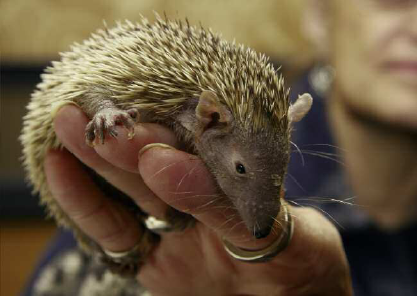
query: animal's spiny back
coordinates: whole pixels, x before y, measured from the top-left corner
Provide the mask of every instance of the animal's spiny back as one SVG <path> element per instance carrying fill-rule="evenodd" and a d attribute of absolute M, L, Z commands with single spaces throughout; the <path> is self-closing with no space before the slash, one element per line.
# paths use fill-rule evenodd
<path fill-rule="evenodd" d="M 135 24 L 128 21 L 118 24 L 115 28 L 100 30 L 82 44 L 75 44 L 70 52 L 62 54 L 62 61 L 54 63 L 43 77 L 44 81 L 39 88 L 48 92 L 54 87 L 55 97 L 65 100 L 71 100 L 95 85 L 103 85 L 109 88 L 117 104 L 123 108 L 151 109 L 161 117 L 170 116 L 181 109 L 181 105 L 190 98 L 199 96 L 202 90 L 212 90 L 231 110 L 236 120 L 240 120 L 248 130 L 262 128 L 271 123 L 280 128 L 287 126 L 286 113 L 288 106 L 288 94 L 284 87 L 282 78 L 278 76 L 266 57 L 246 47 L 225 41 L 215 34 L 200 27 L 194 27 L 185 22 L 164 20 L 157 16 L 156 22 L 152 24 L 142 17 L 142 24 Z"/>
<path fill-rule="evenodd" d="M 225 41 L 215 34 L 200 27 L 189 26 L 188 22 L 163 20 L 158 15 L 156 22 L 151 24 L 143 17 L 140 25 L 126 21 L 111 29 L 105 28 L 98 31 L 81 44 L 74 44 L 69 52 L 61 53 L 62 59 L 48 67 L 28 106 L 29 111 L 24 120 L 24 126 L 21 138 L 23 146 L 23 160 L 29 176 L 37 192 L 45 183 L 43 169 L 44 157 L 48 149 L 60 146 L 53 129 L 53 110 L 74 100 L 96 87 L 103 87 L 110 91 L 115 104 L 123 109 L 134 108 L 151 111 L 156 121 L 163 121 L 179 112 L 186 101 L 192 98 L 198 98 L 203 90 L 210 90 L 216 93 L 219 99 L 228 106 L 236 122 L 240 122 L 247 131 L 265 130 L 274 133 L 281 132 L 283 140 L 288 137 L 288 91 L 284 88 L 282 76 L 278 76 L 266 57 L 246 47 Z"/>

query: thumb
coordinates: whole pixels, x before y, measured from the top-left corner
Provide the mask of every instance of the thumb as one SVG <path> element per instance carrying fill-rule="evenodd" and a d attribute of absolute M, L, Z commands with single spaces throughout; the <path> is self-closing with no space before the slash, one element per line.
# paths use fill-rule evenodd
<path fill-rule="evenodd" d="M 352 296 L 353 292 L 348 262 L 342 244 L 341 237 L 335 226 L 317 210 L 309 208 L 289 206 L 289 211 L 292 216 L 294 233 L 287 247 L 270 261 L 264 263 L 254 264 L 245 262 L 233 261 L 242 278 L 251 279 L 256 273 L 257 284 L 263 284 L 271 295 L 275 295 L 279 289 L 283 295 L 293 295 Z M 251 291 L 251 280 L 242 284 L 241 291 Z"/>
<path fill-rule="evenodd" d="M 288 206 L 294 225 L 294 232 L 292 238 L 287 247 L 270 261 L 265 263 L 255 264 L 234 260 L 221 252 L 222 248 L 219 238 L 222 237 L 234 245 L 244 249 L 261 250 L 269 246 L 276 240 L 280 233 L 271 233 L 268 237 L 260 239 L 253 238 L 246 228 L 239 229 L 239 214 L 231 212 L 233 208 L 224 205 L 226 201 L 219 199 L 218 190 L 213 177 L 199 158 L 173 148 L 168 149 L 155 147 L 148 150 L 140 156 L 139 171 L 146 185 L 160 198 L 166 203 L 180 211 L 191 214 L 204 225 L 216 233 L 214 236 L 208 235 L 204 237 L 205 243 L 210 238 L 214 238 L 216 242 L 216 256 L 228 259 L 237 268 L 244 279 L 251 279 L 255 273 L 257 279 L 287 287 L 303 286 L 310 282 L 321 289 L 316 291 L 327 291 L 331 285 L 333 294 L 318 293 L 318 295 L 349 295 L 350 287 L 349 269 L 339 233 L 333 224 L 320 213 L 313 209 Z M 244 281 L 241 288 L 250 290 L 250 281 Z M 241 239 L 242 235 L 247 235 L 247 239 Z M 345 290 L 347 293 L 338 293 Z"/>

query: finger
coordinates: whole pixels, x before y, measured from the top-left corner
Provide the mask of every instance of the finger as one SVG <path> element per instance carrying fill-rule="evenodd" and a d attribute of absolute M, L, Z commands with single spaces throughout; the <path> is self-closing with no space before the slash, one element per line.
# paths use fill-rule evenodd
<path fill-rule="evenodd" d="M 219 194 L 215 181 L 202 161 L 197 157 L 178 150 L 155 147 L 146 151 L 140 156 L 139 167 L 140 172 L 147 186 L 158 196 L 168 204 L 179 210 L 190 214 L 203 223 L 234 244 L 242 247 L 258 249 L 267 246 L 279 235 L 278 231 L 263 239 L 254 239 L 252 235 L 247 229 L 236 210 L 228 199 Z"/>
<path fill-rule="evenodd" d="M 117 138 L 111 137 L 106 138 L 104 145 L 98 145 L 94 146 L 95 151 L 104 159 L 109 163 L 116 167 L 126 171 L 138 174 L 138 152 L 145 146 L 152 143 L 162 143 L 174 147 L 179 147 L 174 133 L 161 125 L 149 123 L 142 123 L 135 126 L 135 136 L 131 139 L 128 138 L 128 130 L 120 126 L 116 126 L 118 136 Z"/>
<path fill-rule="evenodd" d="M 95 171 L 110 183 L 133 199 L 144 211 L 163 219 L 167 206 L 156 197 L 143 182 L 140 176 L 137 172 L 137 152 L 141 147 L 149 142 L 166 140 L 169 144 L 175 144 L 173 139 L 167 131 L 152 124 L 149 128 L 140 126 L 137 131 L 135 136 L 131 141 L 127 141 L 126 130 L 122 128 L 118 129 L 119 135 L 117 139 L 108 138 L 104 145 L 98 145 L 94 148 L 87 145 L 85 141 L 85 128 L 89 120 L 83 112 L 73 105 L 63 107 L 57 114 L 54 121 L 56 134 L 66 148 L 75 155 L 84 163 Z"/>
<path fill-rule="evenodd" d="M 102 247 L 108 250 L 115 251 L 123 251 L 131 248 L 138 242 L 141 235 L 141 231 L 136 220 L 130 212 L 126 209 L 117 205 L 104 196 L 85 171 L 79 161 L 72 155 L 66 151 L 51 150 L 47 154 L 45 162 L 45 171 L 49 187 L 52 194 L 61 208 L 78 227 Z"/>
<path fill-rule="evenodd" d="M 240 270 L 240 275 L 243 280 L 237 286 L 236 294 L 256 294 L 263 290 L 266 295 L 276 295 L 278 287 L 293 287 L 308 286 L 310 295 L 322 295 L 324 291 L 329 291 L 329 295 L 352 295 L 351 282 L 348 263 L 343 247 L 341 238 L 335 226 L 319 212 L 314 209 L 288 206 L 294 221 L 294 230 L 292 238 L 288 246 L 271 261 L 265 264 L 250 264 L 238 261 L 234 261 L 235 266 Z M 254 273 L 258 276 L 253 277 Z"/>

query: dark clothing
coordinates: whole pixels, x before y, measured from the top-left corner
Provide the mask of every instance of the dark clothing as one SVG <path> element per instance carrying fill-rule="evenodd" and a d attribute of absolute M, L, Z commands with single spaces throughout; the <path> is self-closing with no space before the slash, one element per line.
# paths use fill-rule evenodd
<path fill-rule="evenodd" d="M 376 228 L 358 206 L 329 201 L 330 198 L 355 203 L 352 193 L 347 185 L 343 172 L 343 168 L 339 163 L 338 148 L 334 147 L 325 113 L 325 101 L 316 94 L 308 82 L 308 74 L 298 83 L 291 88 L 293 96 L 307 92 L 311 93 L 314 99 L 313 107 L 309 114 L 300 122 L 295 124 L 292 141 L 303 151 L 304 162 L 294 146 L 289 168 L 289 173 L 286 184 L 286 193 L 287 199 L 302 206 L 310 206 L 318 208 L 334 222 L 340 230 L 351 270 L 355 296 L 417 296 L 417 225 L 413 225 L 392 233 L 384 233 Z M 74 249 L 75 241 L 70 233 L 63 231 L 56 239 L 38 268 L 24 295 L 50 296 L 83 295 L 81 286 L 82 281 L 87 282 L 86 278 L 89 273 L 96 272 L 101 268 L 94 266 L 92 259 L 77 253 L 83 265 L 79 265 L 77 276 L 73 276 L 68 280 L 73 281 L 72 288 L 61 289 L 57 292 L 41 293 L 35 293 L 34 283 L 39 282 L 48 264 L 53 265 L 57 258 L 69 250 Z M 59 268 L 55 268 L 54 279 L 57 283 L 63 282 L 63 270 L 66 265 L 61 262 Z M 97 284 L 103 277 L 102 269 L 92 282 Z M 118 295 L 141 295 L 133 292 L 126 292 Z M 324 151 L 324 158 L 316 156 Z M 100 295 L 100 291 L 86 294 Z"/>

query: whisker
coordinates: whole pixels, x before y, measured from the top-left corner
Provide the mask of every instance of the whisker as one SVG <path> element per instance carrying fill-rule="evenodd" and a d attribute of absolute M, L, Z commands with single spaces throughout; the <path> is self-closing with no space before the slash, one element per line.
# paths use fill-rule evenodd
<path fill-rule="evenodd" d="M 333 199 L 315 199 L 306 198 L 302 199 L 295 199 L 298 201 L 308 201 L 312 202 L 329 203 L 338 203 L 350 206 L 359 206 L 359 205 L 352 203 L 341 200 Z"/>
<path fill-rule="evenodd" d="M 300 207 L 301 207 L 303 206 L 293 200 L 285 200 L 288 202 Z"/>
<path fill-rule="evenodd" d="M 226 212 L 229 210 L 236 210 L 236 208 L 234 207 L 232 207 L 228 205 L 216 205 L 218 206 L 214 206 L 209 209 L 216 210 L 223 210 L 222 213 L 225 217 L 226 216 Z"/>
<path fill-rule="evenodd" d="M 294 201 L 305 201 L 325 203 L 338 203 L 346 205 L 351 206 L 365 207 L 365 205 L 362 205 L 351 202 L 348 201 L 353 200 L 357 197 L 356 196 L 350 197 L 344 199 L 340 199 L 330 198 L 318 196 L 308 196 L 306 197 L 296 198 L 292 197 L 291 200 Z"/>
<path fill-rule="evenodd" d="M 207 195 L 201 194 L 194 194 L 196 195 L 186 196 L 175 200 L 182 201 L 180 200 L 185 200 L 194 198 L 203 197 L 217 197 L 219 198 L 224 196 L 217 194 L 209 195 L 208 193 Z M 176 193 L 170 192 L 171 194 L 175 194 Z M 188 192 L 191 193 L 193 192 Z"/>
<path fill-rule="evenodd" d="M 328 144 L 306 144 L 301 147 L 314 146 L 325 146 L 333 148 L 346 152 L 346 150 L 334 145 Z"/>
<path fill-rule="evenodd" d="M 303 192 L 307 193 L 307 192 L 303 187 L 296 179 L 293 175 L 288 172 L 287 173 L 287 174 L 292 180 Z"/>
<path fill-rule="evenodd" d="M 304 154 L 320 157 L 326 159 L 328 159 L 340 164 L 340 165 L 345 166 L 345 164 L 341 161 L 337 159 L 335 159 L 329 156 L 320 154 L 321 153 L 315 152 L 309 152 L 303 151 Z"/>
<path fill-rule="evenodd" d="M 290 142 L 297 150 L 301 158 L 302 162 L 302 166 L 306 165 L 305 164 L 304 157 L 299 147 L 292 141 L 290 141 Z"/>
<path fill-rule="evenodd" d="M 303 152 L 307 152 L 316 153 L 327 156 L 339 158 L 343 158 L 341 157 L 343 156 L 337 153 L 333 153 L 321 151 L 309 150 L 300 150 Z"/>
<path fill-rule="evenodd" d="M 223 222 L 220 226 L 216 227 L 216 230 L 222 230 L 222 226 L 223 227 L 228 223 L 234 220 L 236 216 L 237 215 L 232 215 L 230 218 Z"/>
<path fill-rule="evenodd" d="M 191 194 L 194 192 L 192 191 L 176 191 L 174 192 L 172 191 L 167 192 L 170 194 L 177 195 L 187 194 Z"/>
<path fill-rule="evenodd" d="M 314 208 L 318 210 L 324 214 L 340 227 L 342 229 L 344 229 L 344 227 L 332 216 L 327 212 L 319 207 L 315 205 L 305 203 L 304 205 Z"/>
<path fill-rule="evenodd" d="M 189 161 L 187 160 L 182 160 L 180 161 L 174 162 L 162 168 L 155 173 L 151 176 L 151 179 L 155 177 L 162 172 L 171 167 L 182 162 Z"/>
<path fill-rule="evenodd" d="M 258 221 L 256 221 L 254 227 L 254 232 L 253 234 L 255 237 L 256 229 L 258 230 L 262 230 L 261 229 L 259 225 Z"/>
<path fill-rule="evenodd" d="M 222 195 L 218 195 L 214 194 L 213 195 L 207 194 L 208 195 L 202 194 L 193 194 L 195 195 L 187 196 L 184 197 L 176 200 L 180 200 L 193 198 L 204 197 L 223 197 Z M 188 192 L 191 193 L 193 192 Z M 172 194 L 174 194 L 173 192 Z"/>
<path fill-rule="evenodd" d="M 237 208 L 233 205 L 232 205 L 226 201 L 225 200 L 225 205 L 220 205 L 214 208 L 219 209 L 223 209 L 222 214 L 225 216 L 229 215 L 228 210 L 231 210 L 237 212 Z"/>
<path fill-rule="evenodd" d="M 181 179 L 179 183 L 177 185 L 176 191 L 178 191 L 183 182 L 186 178 L 186 177 L 191 175 L 198 166 L 198 162 L 190 171 L 185 174 L 184 175 Z"/>
<path fill-rule="evenodd" d="M 282 223 L 280 222 L 282 221 L 280 221 L 274 217 L 271 217 L 280 228 L 284 231 L 286 231 L 286 230 Z M 274 234 L 278 234 L 277 229 L 274 227 L 272 227 L 272 231 Z"/>
<path fill-rule="evenodd" d="M 220 198 L 216 198 L 218 199 L 214 199 L 202 205 L 198 206 L 195 210 L 200 210 L 210 205 L 212 205 L 212 204 L 217 202 Z"/>
<path fill-rule="evenodd" d="M 232 227 L 229 229 L 225 236 L 229 236 L 230 233 L 238 226 L 245 223 L 244 222 L 243 220 L 237 223 Z"/>

